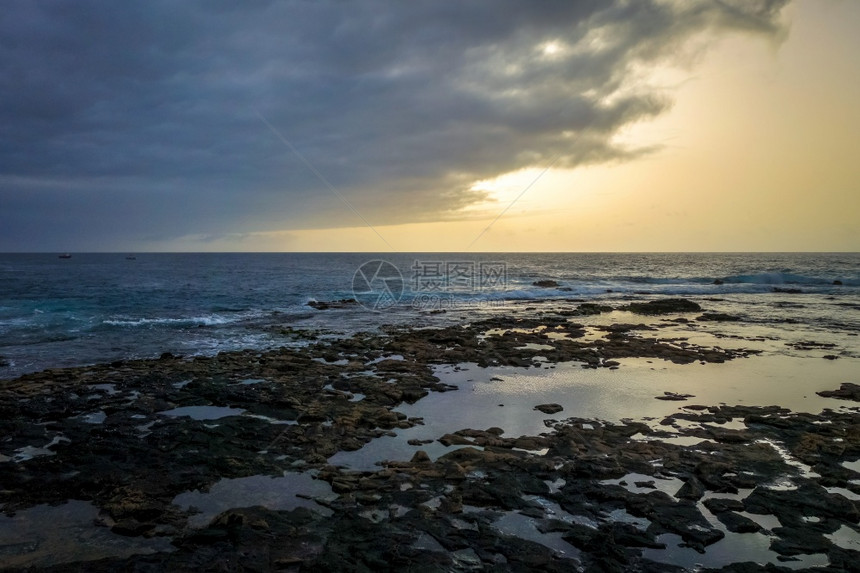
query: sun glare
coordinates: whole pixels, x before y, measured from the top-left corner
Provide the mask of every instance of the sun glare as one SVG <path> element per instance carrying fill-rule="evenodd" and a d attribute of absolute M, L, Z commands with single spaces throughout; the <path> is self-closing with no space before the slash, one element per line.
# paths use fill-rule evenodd
<path fill-rule="evenodd" d="M 552 55 L 557 53 L 561 50 L 558 44 L 554 42 L 549 43 L 544 45 L 543 48 L 543 53 L 546 55 Z"/>
<path fill-rule="evenodd" d="M 555 41 L 550 41 L 543 44 L 539 47 L 541 54 L 546 57 L 556 57 L 562 54 L 564 50 L 564 46 L 561 42 Z"/>

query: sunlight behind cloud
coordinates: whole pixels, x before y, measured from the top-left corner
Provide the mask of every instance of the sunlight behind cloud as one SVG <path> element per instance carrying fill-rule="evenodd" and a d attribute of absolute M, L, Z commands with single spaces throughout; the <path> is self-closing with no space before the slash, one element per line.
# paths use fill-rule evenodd
<path fill-rule="evenodd" d="M 562 56 L 567 50 L 567 45 L 558 40 L 553 40 L 545 43 L 540 46 L 540 50 L 543 56 L 551 58 Z"/>

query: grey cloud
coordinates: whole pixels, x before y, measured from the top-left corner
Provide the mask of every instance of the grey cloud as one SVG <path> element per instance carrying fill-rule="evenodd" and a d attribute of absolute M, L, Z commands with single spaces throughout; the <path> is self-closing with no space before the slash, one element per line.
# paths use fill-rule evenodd
<path fill-rule="evenodd" d="M 361 224 L 256 117 L 257 109 L 374 224 L 457 217 L 458 210 L 483 197 L 467 188 L 471 182 L 560 157 L 560 164 L 570 166 L 625 158 L 642 151 L 613 147 L 612 136 L 628 123 L 657 116 L 672 105 L 665 95 L 631 83 L 631 69 L 673 59 L 687 38 L 702 32 L 736 31 L 779 36 L 779 11 L 788 0 L 584 1 L 445 0 L 200 2 L 14 1 L 4 2 L 0 30 L 0 249 L 93 248 L 187 235 L 230 235 L 277 229 Z M 547 41 L 563 42 L 568 48 L 551 58 L 538 48 Z"/>

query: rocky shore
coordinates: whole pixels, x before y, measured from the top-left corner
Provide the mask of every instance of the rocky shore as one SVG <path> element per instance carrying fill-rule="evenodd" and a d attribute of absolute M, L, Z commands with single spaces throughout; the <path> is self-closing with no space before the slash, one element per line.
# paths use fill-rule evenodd
<path fill-rule="evenodd" d="M 598 305 L 573 304 L 553 311 L 487 318 L 468 324 L 429 329 L 391 327 L 342 339 L 303 333 L 307 345 L 265 352 L 247 351 L 192 358 L 177 356 L 41 372 L 0 383 L 0 502 L 4 514 L 0 539 L 37 508 L 46 516 L 74 503 L 90 508 L 95 517 L 75 531 L 78 540 L 98 532 L 102 547 L 65 547 L 64 558 L 51 548 L 49 522 L 43 537 L 0 541 L 0 566 L 11 570 L 84 571 L 333 571 L 661 571 L 684 570 L 686 558 L 707 564 L 712 555 L 751 545 L 765 561 L 737 559 L 713 566 L 736 571 L 777 571 L 816 566 L 829 571 L 850 571 L 860 556 L 860 419 L 857 387 L 847 383 L 830 394 L 834 407 L 817 414 L 791 412 L 785 408 L 696 404 L 694 397 L 667 392 L 659 399 L 679 400 L 677 412 L 656 421 L 567 418 L 558 404 L 531 405 L 550 416 L 539 435 L 509 436 L 502 426 L 467 428 L 435 437 L 444 452 L 434 459 L 418 443 L 411 459 L 389 459 L 370 472 L 330 464 L 331 457 L 424 423 L 397 410 L 432 393 L 459 391 L 433 374 L 435 366 L 468 363 L 526 369 L 573 362 L 590 369 L 618 369 L 623 358 L 645 358 L 679 364 L 723 362 L 753 355 L 756 350 L 699 345 L 661 334 L 661 323 L 611 323 L 600 326 L 601 337 L 588 336 L 577 318 L 611 311 Z M 636 314 L 665 317 L 666 325 L 694 319 L 713 321 L 696 302 L 670 299 L 624 308 Z M 212 515 L 195 503 L 222 490 L 236 489 L 257 483 L 255 493 Z M 322 305 L 320 311 L 337 313 L 337 305 Z"/>

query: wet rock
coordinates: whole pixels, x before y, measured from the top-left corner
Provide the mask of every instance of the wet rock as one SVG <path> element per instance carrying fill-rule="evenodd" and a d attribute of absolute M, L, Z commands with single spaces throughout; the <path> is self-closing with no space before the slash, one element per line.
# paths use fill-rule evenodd
<path fill-rule="evenodd" d="M 716 515 L 717 519 L 726 526 L 729 531 L 735 533 L 751 533 L 760 531 L 762 529 L 760 525 L 754 521 L 746 517 L 730 511 L 722 512 Z"/>
<path fill-rule="evenodd" d="M 670 298 L 651 301 L 643 303 L 632 303 L 620 309 L 625 310 L 638 314 L 649 315 L 656 315 L 669 314 L 681 312 L 693 312 L 702 310 L 699 304 L 687 299 L 679 298 Z"/>
<path fill-rule="evenodd" d="M 653 511 L 645 516 L 669 531 L 678 534 L 691 547 L 703 553 L 705 547 L 723 539 L 726 535 L 718 529 L 713 528 L 707 520 L 703 517 L 694 504 L 688 504 L 684 502 L 676 504 L 655 504 Z"/>
<path fill-rule="evenodd" d="M 797 350 L 829 349 L 832 349 L 836 347 L 836 344 L 832 343 L 825 343 L 809 340 L 803 340 L 805 341 L 800 341 L 786 344 Z"/>
<path fill-rule="evenodd" d="M 609 527 L 606 533 L 613 538 L 616 544 L 627 547 L 639 547 L 655 549 L 665 549 L 665 544 L 657 541 L 656 536 L 651 533 L 639 529 L 632 524 L 620 522 L 612 522 Z"/>
<path fill-rule="evenodd" d="M 739 321 L 742 319 L 737 316 L 724 313 L 704 313 L 695 319 L 698 321 L 702 321 L 707 322 L 707 321 L 716 322 L 724 322 Z"/>
<path fill-rule="evenodd" d="M 684 401 L 690 398 L 695 397 L 694 395 L 678 393 L 673 392 L 665 391 L 662 396 L 656 396 L 655 399 L 667 401 Z"/>
<path fill-rule="evenodd" d="M 756 487 L 753 491 L 743 502 L 746 511 L 759 514 L 775 514 L 783 523 L 790 523 L 799 514 L 839 519 L 853 524 L 860 522 L 860 513 L 853 502 L 838 494 L 831 494 L 821 486 L 812 482 L 803 482 L 794 490 L 777 490 L 760 487 Z"/>
<path fill-rule="evenodd" d="M 698 479 L 693 476 L 690 476 L 681 487 L 676 494 L 676 497 L 681 499 L 698 500 L 704 495 L 705 489 L 702 483 Z"/>
<path fill-rule="evenodd" d="M 542 279 L 543 280 L 534 281 L 531 285 L 542 288 L 554 288 L 559 286 L 558 282 L 554 280 Z"/>
<path fill-rule="evenodd" d="M 809 527 L 798 528 L 776 527 L 773 531 L 778 537 L 771 542 L 770 549 L 782 555 L 790 556 L 817 553 L 826 553 L 832 548 L 832 544 L 825 538 L 821 532 Z"/>
<path fill-rule="evenodd" d="M 546 414 L 554 414 L 563 411 L 563 407 L 561 405 L 554 403 L 547 403 L 534 406 L 533 410 L 538 410 Z"/>
<path fill-rule="evenodd" d="M 743 501 L 727 498 L 710 498 L 705 500 L 704 504 L 707 509 L 716 515 L 727 512 L 731 512 L 744 511 L 745 507 Z"/>
<path fill-rule="evenodd" d="M 860 385 L 848 382 L 841 384 L 839 390 L 821 391 L 816 392 L 819 396 L 835 398 L 845 400 L 860 401 Z"/>
<path fill-rule="evenodd" d="M 446 434 L 437 440 L 442 444 L 447 447 L 454 445 L 473 445 L 472 440 L 457 434 Z"/>
<path fill-rule="evenodd" d="M 341 300 L 327 301 L 309 301 L 307 305 L 318 310 L 324 310 L 346 308 L 351 307 L 358 304 L 358 301 L 354 299 L 339 299 Z"/>
<path fill-rule="evenodd" d="M 156 524 L 145 522 L 140 522 L 132 518 L 119 521 L 111 527 L 111 531 L 119 535 L 133 537 L 142 535 L 148 531 L 153 530 Z"/>
<path fill-rule="evenodd" d="M 184 543 L 189 543 L 197 545 L 208 545 L 226 541 L 228 538 L 228 532 L 223 529 L 217 528 L 208 528 L 199 530 L 193 532 L 184 539 Z"/>
<path fill-rule="evenodd" d="M 559 314 L 563 316 L 589 316 L 596 315 L 607 312 L 611 312 L 614 309 L 610 306 L 593 303 L 583 303 L 578 305 L 576 309 L 570 310 L 559 311 Z"/>
<path fill-rule="evenodd" d="M 773 287 L 772 292 L 776 293 L 795 294 L 799 294 L 804 292 L 801 289 L 797 288 Z"/>

